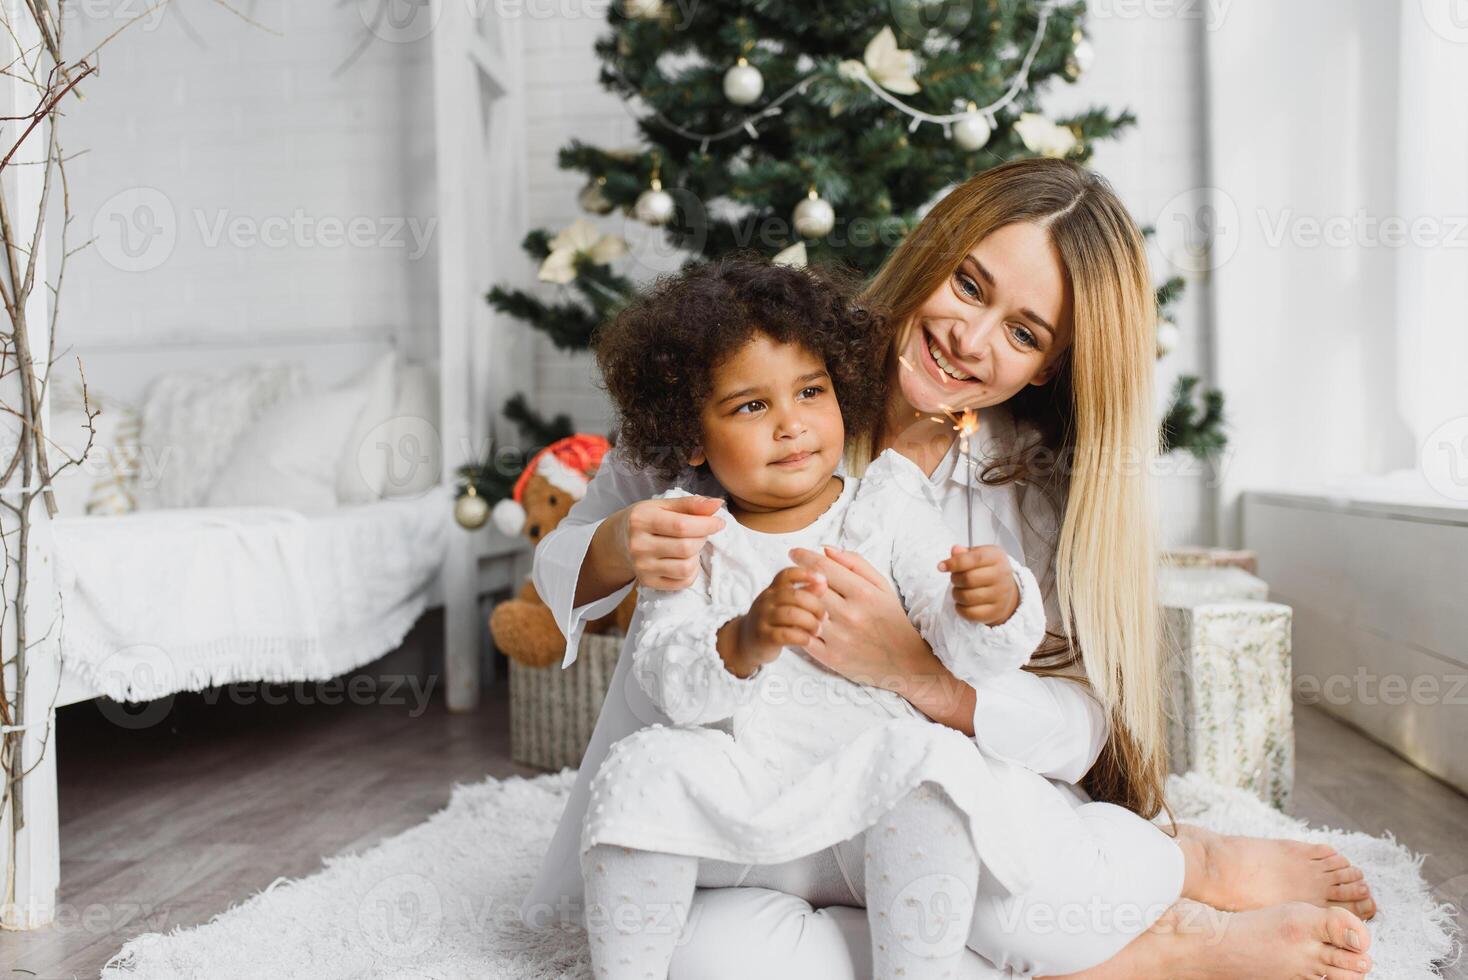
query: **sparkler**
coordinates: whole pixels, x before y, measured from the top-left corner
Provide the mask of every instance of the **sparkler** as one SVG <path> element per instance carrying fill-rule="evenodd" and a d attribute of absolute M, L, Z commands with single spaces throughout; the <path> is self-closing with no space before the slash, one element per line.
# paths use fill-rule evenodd
<path fill-rule="evenodd" d="M 971 438 L 979 430 L 979 417 L 977 411 L 970 407 L 957 414 L 948 406 L 939 404 L 939 408 L 944 414 L 952 429 L 958 433 L 959 451 L 969 467 L 969 476 L 966 482 L 967 534 L 969 547 L 973 548 L 973 527 L 972 523 L 974 470 L 976 466 L 971 447 Z M 898 355 L 898 361 L 904 369 L 910 371 L 916 370 L 904 355 Z M 945 419 L 929 416 L 933 422 L 943 423 Z"/>
<path fill-rule="evenodd" d="M 978 413 L 972 409 L 965 409 L 954 426 L 959 434 L 960 453 L 966 460 L 969 467 L 969 477 L 966 483 L 966 500 L 967 512 L 966 525 L 968 536 L 968 547 L 973 548 L 972 536 L 973 532 L 972 518 L 973 500 L 973 479 L 975 463 L 971 452 L 971 436 L 978 430 L 979 424 Z"/>
<path fill-rule="evenodd" d="M 971 438 L 979 430 L 979 417 L 977 411 L 971 408 L 956 414 L 948 405 L 939 406 L 951 424 L 951 428 L 958 433 L 960 463 L 966 462 L 969 469 L 969 476 L 965 481 L 967 518 L 966 523 L 968 547 L 973 548 L 973 528 L 972 521 L 975 463 L 971 446 Z M 946 420 L 930 415 L 932 421 L 942 423 Z"/>

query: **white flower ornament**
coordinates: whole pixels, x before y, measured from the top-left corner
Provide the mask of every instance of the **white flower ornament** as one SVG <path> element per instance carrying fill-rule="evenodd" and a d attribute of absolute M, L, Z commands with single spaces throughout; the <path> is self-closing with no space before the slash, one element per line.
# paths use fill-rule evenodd
<path fill-rule="evenodd" d="M 575 279 L 575 263 L 578 255 L 584 255 L 596 264 L 606 264 L 627 252 L 627 243 L 619 236 L 601 233 L 592 222 L 584 218 L 579 218 L 550 241 L 551 251 L 539 268 L 538 280 L 565 285 Z"/>
<path fill-rule="evenodd" d="M 1067 127 L 1059 125 L 1035 113 L 1024 113 L 1013 127 L 1029 150 L 1049 157 L 1064 158 L 1076 148 L 1077 140 L 1073 131 Z"/>
<path fill-rule="evenodd" d="M 802 240 L 778 252 L 771 260 L 773 264 L 783 265 L 798 268 L 806 267 L 808 258 L 805 242 Z"/>
<path fill-rule="evenodd" d="M 847 60 L 838 64 L 838 73 L 844 78 L 856 80 L 865 75 L 889 91 L 909 95 L 917 93 L 920 87 L 914 77 L 917 66 L 917 58 L 913 51 L 899 49 L 892 27 L 887 26 L 871 39 L 864 51 L 863 61 Z"/>

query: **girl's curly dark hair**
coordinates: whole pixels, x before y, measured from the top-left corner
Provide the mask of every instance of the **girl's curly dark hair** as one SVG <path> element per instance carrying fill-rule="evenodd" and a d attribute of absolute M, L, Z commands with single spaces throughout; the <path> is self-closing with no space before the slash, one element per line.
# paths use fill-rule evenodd
<path fill-rule="evenodd" d="M 774 264 L 755 253 L 735 253 L 689 267 L 677 275 L 662 276 L 599 330 L 593 340 L 597 363 L 618 415 L 618 446 L 634 466 L 651 469 L 669 481 L 678 479 L 701 440 L 700 416 L 716 367 L 759 332 L 779 343 L 794 343 L 822 358 L 830 375 L 848 438 L 874 429 L 885 401 L 886 381 L 875 360 L 878 345 L 885 336 L 884 317 L 856 300 L 860 283 L 853 273 L 836 269 L 795 268 Z"/>

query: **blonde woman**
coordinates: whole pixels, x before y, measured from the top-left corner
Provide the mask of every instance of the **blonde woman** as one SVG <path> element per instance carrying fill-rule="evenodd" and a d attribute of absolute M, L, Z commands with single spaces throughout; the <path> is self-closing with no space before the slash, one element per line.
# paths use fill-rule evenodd
<path fill-rule="evenodd" d="M 1181 825 L 1170 836 L 1148 821 L 1162 813 L 1165 766 L 1154 574 L 1156 543 L 1148 477 L 1157 442 L 1152 395 L 1154 306 L 1142 239 L 1130 216 L 1102 179 L 1076 164 L 1026 159 L 979 173 L 939 201 L 878 272 L 865 295 L 897 327 L 877 366 L 890 381 L 885 421 L 855 442 L 846 466 L 855 475 L 881 450 L 896 449 L 928 473 L 958 543 L 978 520 L 1034 572 L 1045 594 L 1050 633 L 1025 672 L 977 691 L 949 674 L 913 628 L 886 580 L 854 554 L 796 550 L 791 561 L 826 575 L 828 620 L 809 654 L 844 676 L 897 692 L 934 721 L 971 735 L 986 756 L 1040 772 L 1086 830 L 1054 843 L 1044 862 L 1054 872 L 1013 896 L 982 875 L 964 976 L 1210 977 L 1353 980 L 1370 970 L 1369 935 L 1361 920 L 1375 911 L 1361 873 L 1327 846 L 1229 838 Z M 533 580 L 567 636 L 567 662 L 573 658 L 582 623 L 613 608 L 634 581 L 674 590 L 692 579 L 703 540 L 719 529 L 717 485 L 692 487 L 711 496 L 650 500 L 666 487 L 651 474 L 629 470 L 613 453 L 569 517 L 537 549 Z M 846 870 L 797 866 L 787 872 L 801 887 L 751 887 L 737 874 L 722 888 L 701 889 L 669 976 L 679 980 L 867 977 L 870 960 L 860 889 Z M 612 742 L 661 718 L 630 676 L 623 656 L 566 810 L 521 915 L 532 927 L 580 917 L 581 883 L 577 845 L 590 782 Z M 978 417 L 972 468 L 961 455 L 950 417 L 972 408 Z M 843 895 L 839 882 L 810 884 L 803 876 L 839 873 L 853 900 L 818 909 L 786 892 Z"/>

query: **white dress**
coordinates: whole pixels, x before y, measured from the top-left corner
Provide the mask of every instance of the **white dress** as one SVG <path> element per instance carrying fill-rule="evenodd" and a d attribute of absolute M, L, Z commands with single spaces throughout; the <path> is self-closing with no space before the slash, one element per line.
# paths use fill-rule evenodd
<path fill-rule="evenodd" d="M 1104 712 L 1085 687 L 1066 680 L 1021 671 L 1000 675 L 975 692 L 974 740 L 991 760 L 998 758 L 1046 776 L 1049 794 L 1075 808 L 1086 799 L 1071 786 L 1092 766 L 1109 732 Z M 1018 494 L 1016 485 L 988 486 L 976 478 L 986 461 L 1007 453 L 1023 438 L 1007 408 L 982 409 L 980 435 L 973 445 L 976 467 L 962 465 L 956 441 L 929 481 L 955 541 L 962 540 L 967 526 L 989 529 L 1009 554 L 1025 561 L 1046 593 L 1048 621 L 1053 629 L 1060 623 L 1053 601 L 1056 516 L 1040 492 Z M 521 906 L 522 919 L 534 929 L 581 919 L 582 891 L 579 846 L 592 783 L 611 745 L 651 725 L 668 723 L 670 718 L 653 704 L 632 673 L 630 642 L 624 647 L 569 800 L 536 877 Z M 536 548 L 532 579 L 567 639 L 563 666 L 572 665 L 585 624 L 612 611 L 633 587 L 630 583 L 597 600 L 576 606 L 574 599 L 581 566 L 601 522 L 623 508 L 667 491 L 670 482 L 630 464 L 615 447 L 605 458 L 585 496 Z M 711 478 L 690 470 L 682 484 L 700 494 L 723 496 L 723 489 Z M 640 612 L 631 623 L 631 633 L 639 630 Z"/>
<path fill-rule="evenodd" d="M 1009 561 L 1020 591 L 1020 606 L 1005 623 L 992 627 L 965 620 L 954 606 L 950 577 L 936 567 L 957 542 L 933 499 L 929 478 L 906 458 L 890 450 L 876 458 L 860 481 L 847 476 L 840 497 L 808 527 L 790 533 L 763 533 L 746 528 L 721 509 L 726 526 L 707 540 L 695 584 L 676 593 L 642 589 L 631 670 L 650 699 L 676 724 L 652 726 L 615 744 L 593 782 L 580 850 L 607 843 L 748 864 L 778 864 L 816 852 L 859 834 L 923 781 L 938 784 L 964 813 L 983 867 L 1011 892 L 1023 891 L 1033 873 L 1013 799 L 1033 793 L 1039 776 L 985 755 L 973 740 L 926 718 L 899 694 L 853 682 L 821 665 L 801 649 L 789 647 L 747 679 L 727 671 L 715 647 L 718 628 L 748 608 L 779 571 L 792 565 L 788 550 L 830 544 L 857 552 L 890 579 L 914 625 L 951 672 L 975 688 L 1023 666 L 1043 639 L 1047 616 L 1034 574 L 1012 556 Z M 664 497 L 688 495 L 673 488 Z M 1069 819 L 1069 806 L 1055 812 Z"/>

